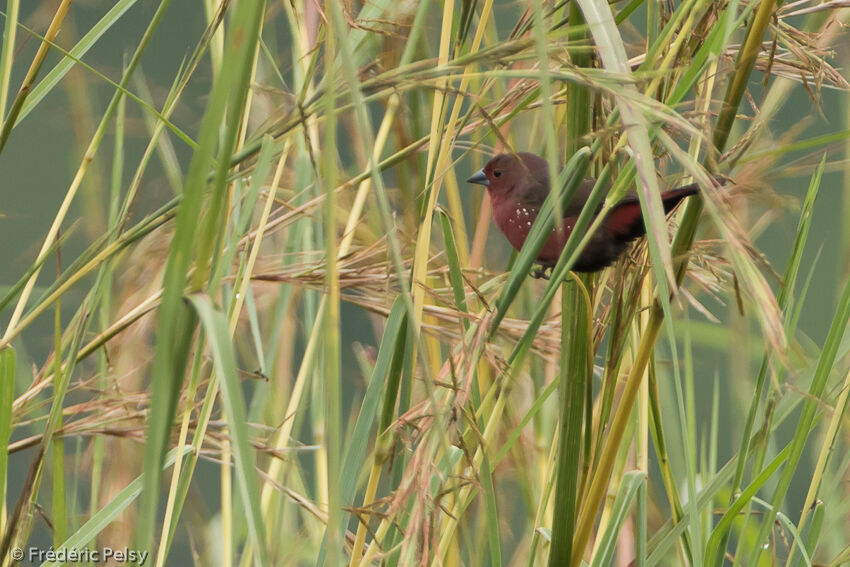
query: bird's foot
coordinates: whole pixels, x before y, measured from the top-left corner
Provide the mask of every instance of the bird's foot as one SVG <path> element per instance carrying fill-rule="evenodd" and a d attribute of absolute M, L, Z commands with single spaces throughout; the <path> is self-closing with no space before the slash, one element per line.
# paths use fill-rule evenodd
<path fill-rule="evenodd" d="M 538 279 L 550 279 L 552 267 L 550 266 L 536 266 L 530 273 L 531 277 Z M 550 272 L 547 274 L 547 270 Z"/>

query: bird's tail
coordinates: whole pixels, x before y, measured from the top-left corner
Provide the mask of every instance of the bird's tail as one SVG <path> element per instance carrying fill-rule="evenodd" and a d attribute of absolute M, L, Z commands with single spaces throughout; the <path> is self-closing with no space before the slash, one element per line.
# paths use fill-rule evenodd
<path fill-rule="evenodd" d="M 674 209 L 683 198 L 698 193 L 699 189 L 697 184 L 691 184 L 682 187 L 666 191 L 661 194 L 663 206 L 665 213 L 668 213 Z"/>

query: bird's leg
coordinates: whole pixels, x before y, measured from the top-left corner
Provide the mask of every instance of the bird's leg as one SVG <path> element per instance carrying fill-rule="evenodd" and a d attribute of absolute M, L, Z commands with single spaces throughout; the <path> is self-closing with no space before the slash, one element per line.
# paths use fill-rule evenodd
<path fill-rule="evenodd" d="M 552 266 L 536 266 L 530 273 L 531 277 L 538 279 L 544 279 L 548 280 L 551 276 L 551 272 Z M 549 274 L 546 273 L 547 270 L 551 270 Z"/>

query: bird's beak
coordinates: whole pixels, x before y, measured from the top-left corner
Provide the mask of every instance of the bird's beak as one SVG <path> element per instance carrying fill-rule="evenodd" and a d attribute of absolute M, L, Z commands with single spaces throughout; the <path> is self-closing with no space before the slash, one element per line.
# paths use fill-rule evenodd
<path fill-rule="evenodd" d="M 481 169 L 474 174 L 469 178 L 467 179 L 467 183 L 471 183 L 478 184 L 485 186 L 489 186 L 490 182 L 486 176 L 483 169 Z"/>

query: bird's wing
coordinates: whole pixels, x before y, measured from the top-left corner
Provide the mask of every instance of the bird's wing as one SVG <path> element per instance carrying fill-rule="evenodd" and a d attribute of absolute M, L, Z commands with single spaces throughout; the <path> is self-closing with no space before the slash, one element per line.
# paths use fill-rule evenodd
<path fill-rule="evenodd" d="M 527 186 L 520 198 L 521 205 L 532 207 L 539 210 L 550 193 L 550 189 L 549 184 L 542 181 L 531 181 Z M 571 201 L 563 212 L 563 218 L 576 217 L 580 214 L 595 184 L 595 179 L 591 178 L 585 178 L 580 184 L 575 193 Z"/>
<path fill-rule="evenodd" d="M 521 205 L 539 210 L 550 193 L 550 189 L 548 181 L 548 174 L 542 179 L 536 179 L 530 176 L 526 178 L 526 182 L 518 199 Z"/>
<path fill-rule="evenodd" d="M 567 206 L 564 212 L 564 217 L 578 217 L 586 204 L 595 185 L 596 181 L 594 178 L 588 177 L 583 179 L 570 202 Z M 595 214 L 599 212 L 600 204 L 595 213 Z"/>
<path fill-rule="evenodd" d="M 606 227 L 611 235 L 626 239 L 633 239 L 645 234 L 645 227 L 638 195 L 633 192 L 628 192 L 610 212 L 606 220 Z M 695 194 L 698 190 L 697 185 L 690 185 L 680 188 L 666 191 L 661 194 L 662 203 L 665 214 L 670 212 L 685 197 Z"/>
<path fill-rule="evenodd" d="M 608 214 L 605 222 L 605 226 L 610 235 L 628 240 L 639 237 L 645 233 L 645 229 L 639 200 L 636 195 L 626 195 Z"/>

